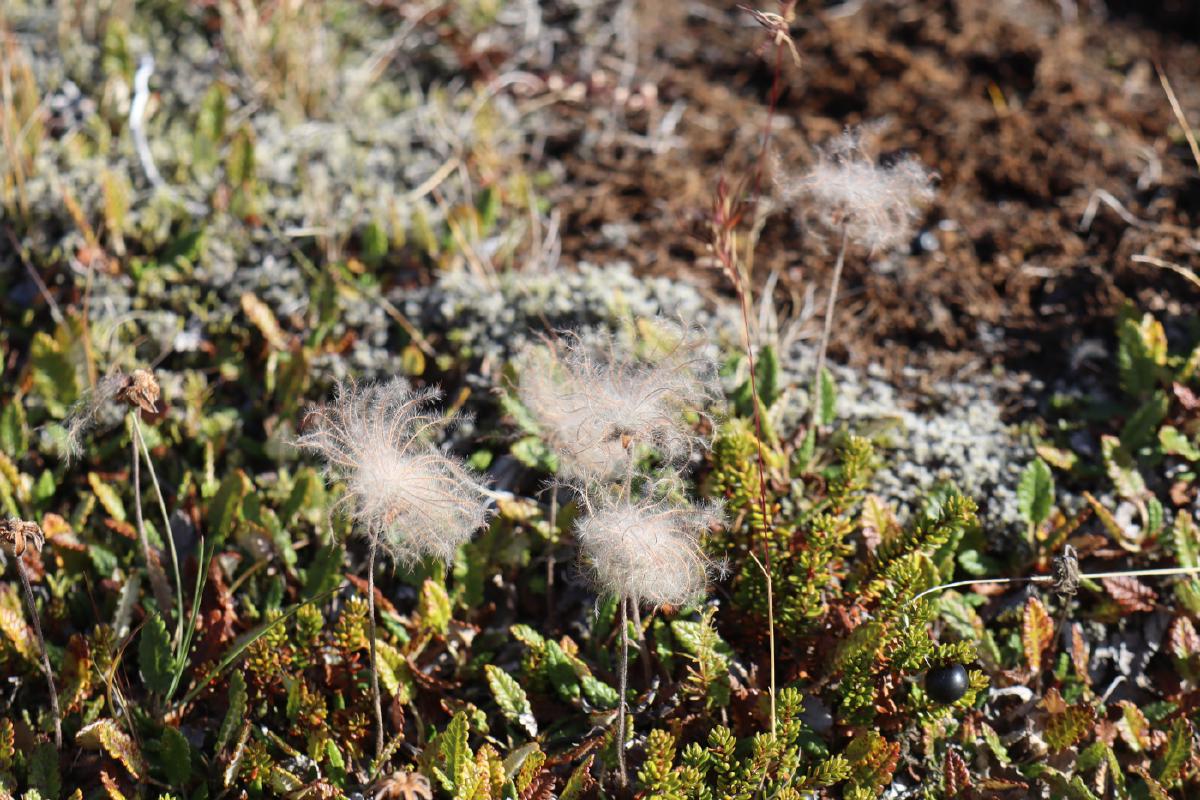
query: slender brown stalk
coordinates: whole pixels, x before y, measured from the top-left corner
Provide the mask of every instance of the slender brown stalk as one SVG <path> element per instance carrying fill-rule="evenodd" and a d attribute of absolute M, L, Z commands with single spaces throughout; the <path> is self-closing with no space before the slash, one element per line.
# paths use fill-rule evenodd
<path fill-rule="evenodd" d="M 372 698 L 376 727 L 376 762 L 382 758 L 384 744 L 384 724 L 380 689 L 379 689 L 376 633 L 375 587 L 374 583 L 377 542 L 372 538 L 369 549 L 368 572 L 368 596 L 370 649 Z"/>
<path fill-rule="evenodd" d="M 815 373 L 813 379 L 811 399 L 812 408 L 810 424 L 814 439 L 819 425 L 821 413 L 821 386 L 828 345 L 830 340 L 838 290 L 843 269 L 848 241 L 848 228 L 843 224 L 841 234 L 841 242 L 831 283 L 826 309 L 821 340 L 819 346 Z"/>
<path fill-rule="evenodd" d="M 40 647 L 41 653 L 42 666 L 48 686 L 55 726 L 55 742 L 56 748 L 62 749 L 62 729 L 59 702 L 54 680 L 54 674 L 49 660 L 48 653 L 30 581 L 21 556 L 17 554 L 14 558 L 17 571 L 23 587 L 26 601 L 28 605 L 34 631 Z"/>

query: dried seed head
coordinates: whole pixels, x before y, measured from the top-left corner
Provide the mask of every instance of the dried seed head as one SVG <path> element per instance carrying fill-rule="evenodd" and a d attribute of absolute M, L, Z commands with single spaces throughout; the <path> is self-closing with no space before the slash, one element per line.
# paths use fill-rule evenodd
<path fill-rule="evenodd" d="M 701 536 L 720 519 L 720 506 L 702 506 L 673 502 L 665 499 L 633 501 L 607 496 L 576 524 L 576 536 L 581 548 L 584 563 L 597 589 L 647 605 L 684 605 L 703 597 L 714 565 L 700 547 Z"/>
<path fill-rule="evenodd" d="M 395 379 L 386 383 L 364 386 L 339 384 L 333 404 L 311 410 L 304 425 L 308 429 L 298 440 L 299 446 L 316 452 L 324 459 L 328 478 L 347 482 L 346 501 L 353 504 L 352 517 L 372 542 L 380 545 L 393 559 L 410 564 L 428 555 L 449 562 L 458 548 L 486 523 L 489 511 L 486 495 L 462 463 L 439 452 L 428 437 L 452 422 L 430 408 L 439 395 L 434 391 L 414 391 L 405 380 Z"/>
<path fill-rule="evenodd" d="M 687 410 L 702 412 L 715 396 L 714 363 L 681 344 L 656 358 L 639 358 L 606 334 L 526 348 L 517 358 L 518 398 L 537 420 L 545 441 L 559 457 L 563 476 L 583 481 L 608 480 L 624 474 L 637 456 L 638 447 L 653 447 L 667 462 L 677 462 L 690 456 L 702 441 L 683 417 Z"/>
<path fill-rule="evenodd" d="M 117 399 L 148 414 L 153 415 L 157 410 L 157 404 L 161 393 L 159 385 L 152 371 L 144 369 L 138 369 L 129 374 L 115 395 Z"/>
<path fill-rule="evenodd" d="M 31 547 L 35 552 L 40 553 L 43 549 L 45 538 L 43 531 L 37 523 L 25 521 L 14 518 L 0 520 L 0 545 L 6 552 L 15 557 L 22 557 L 27 547 Z"/>
<path fill-rule="evenodd" d="M 831 231 L 840 233 L 844 227 L 849 240 L 872 251 L 889 250 L 908 241 L 923 208 L 934 196 L 930 173 L 913 158 L 904 157 L 888 166 L 880 166 L 864 150 L 862 129 L 848 131 L 818 151 L 817 162 L 803 178 L 784 190 L 785 196 L 800 196 L 803 203 L 800 215 L 812 218 Z"/>

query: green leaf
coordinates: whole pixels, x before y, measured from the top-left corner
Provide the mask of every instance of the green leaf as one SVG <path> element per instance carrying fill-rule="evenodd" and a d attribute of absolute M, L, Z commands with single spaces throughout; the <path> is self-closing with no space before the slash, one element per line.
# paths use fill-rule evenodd
<path fill-rule="evenodd" d="M 593 676 L 585 674 L 578 676 L 583 695 L 591 705 L 597 708 L 606 710 L 616 708 L 619 703 L 619 694 L 618 690 Z"/>
<path fill-rule="evenodd" d="M 71 362 L 59 343 L 47 333 L 40 331 L 34 334 L 30 347 L 30 357 L 34 387 L 38 394 L 42 397 L 53 416 L 60 417 L 65 416 L 66 408 L 78 398 L 79 392 L 78 378 Z"/>
<path fill-rule="evenodd" d="M 231 185 L 240 186 L 249 183 L 254 180 L 255 168 L 255 153 L 253 131 L 249 124 L 244 124 L 236 133 L 231 145 L 226 166 L 227 176 Z"/>
<path fill-rule="evenodd" d="M 177 728 L 168 726 L 164 729 L 159 745 L 160 764 L 169 784 L 176 789 L 184 789 L 192 776 L 190 747 L 185 737 Z"/>
<path fill-rule="evenodd" d="M 1123 312 L 1117 333 L 1118 339 L 1117 362 L 1119 379 L 1124 392 L 1136 398 L 1147 393 L 1157 384 L 1163 366 L 1166 362 L 1167 348 L 1165 333 L 1161 324 L 1148 313 L 1138 320 L 1130 313 Z"/>
<path fill-rule="evenodd" d="M 386 232 L 379 222 L 371 220 L 362 231 L 362 250 L 361 254 L 363 262 L 373 267 L 378 265 L 387 254 L 389 242 Z"/>
<path fill-rule="evenodd" d="M 1192 748 L 1194 732 L 1190 723 L 1185 717 L 1177 717 L 1173 723 L 1157 771 L 1157 780 L 1165 787 L 1171 788 L 1179 778 L 1182 770 L 1192 753 Z"/>
<path fill-rule="evenodd" d="M 456 786 L 457 777 L 473 758 L 468 742 L 469 727 L 467 713 L 461 710 L 453 718 L 439 738 L 439 755 L 445 766 L 444 772 Z"/>
<path fill-rule="evenodd" d="M 1035 527 L 1048 519 L 1054 499 L 1055 488 L 1052 474 L 1048 465 L 1040 458 L 1035 458 L 1022 473 L 1017 490 L 1018 508 L 1024 520 Z"/>
<path fill-rule="evenodd" d="M 1158 435 L 1160 446 L 1164 453 L 1179 456 L 1190 461 L 1200 460 L 1200 450 L 1181 432 L 1175 427 L 1168 425 L 1160 429 Z"/>
<path fill-rule="evenodd" d="M 567 702 L 573 702 L 579 699 L 581 692 L 579 677 L 575 668 L 570 659 L 557 642 L 548 638 L 545 642 L 545 651 L 546 659 L 544 665 L 546 676 L 557 693 Z"/>
<path fill-rule="evenodd" d="M 169 637 L 165 623 L 160 614 L 152 614 L 147 620 L 141 631 L 138 654 L 141 673 L 144 683 L 150 691 L 160 694 L 165 693 L 171 686 L 173 675 L 174 661 Z"/>
<path fill-rule="evenodd" d="M 781 390 L 781 366 L 777 353 L 772 345 L 766 344 L 759 350 L 755 368 L 755 376 L 758 393 L 763 408 L 770 408 L 779 397 Z"/>
<path fill-rule="evenodd" d="M 127 520 L 127 513 L 119 495 L 113 487 L 103 481 L 97 473 L 89 471 L 87 479 L 96 498 L 109 516 L 120 523 Z"/>
<path fill-rule="evenodd" d="M 820 421 L 823 426 L 830 426 L 836 420 L 836 386 L 833 376 L 827 368 L 823 368 L 820 383 Z"/>
<path fill-rule="evenodd" d="M 591 755 L 573 771 L 560 795 L 558 800 L 581 800 L 597 782 L 591 774 L 591 769 L 594 762 L 595 756 Z"/>
<path fill-rule="evenodd" d="M 1116 437 L 1106 435 L 1101 437 L 1101 449 L 1106 471 L 1118 494 L 1125 499 L 1140 499 L 1146 492 L 1145 483 L 1128 451 L 1123 448 Z"/>
<path fill-rule="evenodd" d="M 287 499 L 281 506 L 278 512 L 280 524 L 286 527 L 298 513 L 310 507 L 314 495 L 318 494 L 321 483 L 320 479 L 315 470 L 309 467 L 298 470 L 293 482 L 291 491 Z"/>
<path fill-rule="evenodd" d="M 15 460 L 23 459 L 27 453 L 29 444 L 28 440 L 26 414 L 20 396 L 14 396 L 11 401 L 0 413 L 0 448 Z"/>
<path fill-rule="evenodd" d="M 45 800 L 55 800 L 60 796 L 62 787 L 61 781 L 59 755 L 52 742 L 43 742 L 35 747 L 29 760 L 28 767 L 28 777 L 30 788 L 35 789 Z"/>
<path fill-rule="evenodd" d="M 489 664 L 485 666 L 486 678 L 490 689 L 500 709 L 508 719 L 519 724 L 533 737 L 537 737 L 537 725 L 526 692 L 513 677 L 495 665 Z"/>
<path fill-rule="evenodd" d="M 216 742 L 216 753 L 220 754 L 246 719 L 246 712 L 248 695 L 246 682 L 243 673 L 239 671 L 232 674 L 230 681 L 227 699 L 227 710 L 218 734 Z"/>
<path fill-rule="evenodd" d="M 1172 530 L 1172 538 L 1176 556 L 1181 566 L 1189 568 L 1200 566 L 1200 535 L 1191 512 L 1186 509 L 1177 514 Z"/>
<path fill-rule="evenodd" d="M 1160 390 L 1155 392 L 1126 420 L 1120 435 L 1121 446 L 1128 452 L 1135 453 L 1142 447 L 1152 441 L 1159 426 L 1166 416 L 1168 408 L 1168 399 L 1166 393 Z"/>
<path fill-rule="evenodd" d="M 437 634 L 446 634 L 452 615 L 450 599 L 443 584 L 432 579 L 426 579 L 421 590 L 418 609 L 418 614 L 423 628 Z"/>
<path fill-rule="evenodd" d="M 530 468 L 552 473 L 558 470 L 558 459 L 556 454 L 548 448 L 538 436 L 525 436 L 515 442 L 511 448 L 512 455 L 521 463 Z"/>
<path fill-rule="evenodd" d="M 223 480 L 209 504 L 207 519 L 210 539 L 213 543 L 219 545 L 225 541 L 233 529 L 241 505 L 250 488 L 250 481 L 242 470 L 236 470 Z"/>

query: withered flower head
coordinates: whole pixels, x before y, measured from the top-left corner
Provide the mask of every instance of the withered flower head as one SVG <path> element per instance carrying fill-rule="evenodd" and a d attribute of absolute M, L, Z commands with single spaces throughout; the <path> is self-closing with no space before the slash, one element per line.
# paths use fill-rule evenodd
<path fill-rule="evenodd" d="M 36 553 L 40 553 L 44 547 L 45 536 L 40 526 L 34 522 L 25 521 L 14 518 L 8 518 L 0 521 L 0 546 L 7 552 L 15 557 L 19 557 L 23 555 L 27 547 L 32 547 Z"/>
<path fill-rule="evenodd" d="M 147 414 L 154 414 L 157 410 L 157 404 L 161 393 L 159 385 L 152 371 L 144 369 L 137 369 L 127 376 L 115 395 L 117 399 L 139 409 Z"/>

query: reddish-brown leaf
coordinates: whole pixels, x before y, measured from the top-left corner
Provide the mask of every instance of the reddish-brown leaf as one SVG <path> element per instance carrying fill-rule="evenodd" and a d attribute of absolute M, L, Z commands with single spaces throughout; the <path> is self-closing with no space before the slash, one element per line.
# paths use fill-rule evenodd
<path fill-rule="evenodd" d="M 1109 594 L 1125 613 L 1152 611 L 1157 600 L 1157 595 L 1151 588 L 1143 584 L 1132 576 L 1120 576 L 1122 577 L 1103 578 L 1102 582 Z"/>
<path fill-rule="evenodd" d="M 1200 638 L 1190 618 L 1185 616 L 1179 616 L 1171 625 L 1168 636 L 1168 647 L 1174 657 L 1184 660 L 1200 652 Z"/>
<path fill-rule="evenodd" d="M 1071 627 L 1072 635 L 1072 663 L 1077 678 L 1085 685 L 1090 686 L 1091 682 L 1089 670 L 1089 649 L 1082 633 L 1082 626 L 1073 623 Z"/>
<path fill-rule="evenodd" d="M 1022 628 L 1022 640 L 1027 665 L 1031 673 L 1039 673 L 1042 665 L 1042 656 L 1052 642 L 1054 632 L 1053 622 L 1041 601 L 1035 597 L 1029 597 L 1025 607 Z"/>
<path fill-rule="evenodd" d="M 961 792 L 969 788 L 971 784 L 968 768 L 962 756 L 954 749 L 948 749 L 943 766 L 945 785 L 945 791 L 946 797 L 955 797 Z"/>

